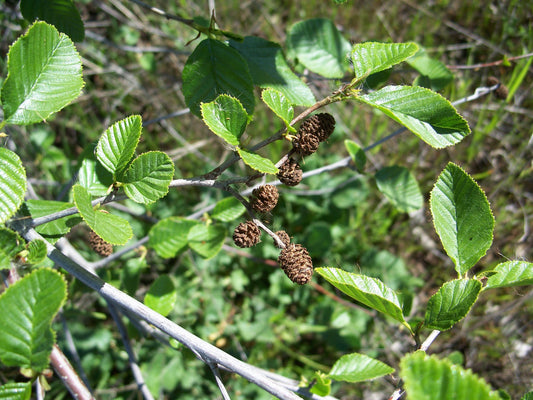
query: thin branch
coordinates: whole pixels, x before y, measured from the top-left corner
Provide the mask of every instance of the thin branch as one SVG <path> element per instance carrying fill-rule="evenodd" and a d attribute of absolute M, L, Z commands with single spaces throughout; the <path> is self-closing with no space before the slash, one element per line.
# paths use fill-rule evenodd
<path fill-rule="evenodd" d="M 219 389 L 224 400 L 231 400 L 231 399 L 222 381 L 218 368 L 216 364 L 210 361 L 206 361 L 207 364 L 210 368 L 215 378 L 215 380 Z"/>
<path fill-rule="evenodd" d="M 433 330 L 423 343 L 420 346 L 419 350 L 426 351 L 428 350 L 431 345 L 441 332 L 442 331 L 437 330 Z"/>
<path fill-rule="evenodd" d="M 75 399 L 84 400 L 95 400 L 94 397 L 82 381 L 68 360 L 56 344 L 54 345 L 50 357 L 50 362 L 53 368 L 68 390 Z"/>

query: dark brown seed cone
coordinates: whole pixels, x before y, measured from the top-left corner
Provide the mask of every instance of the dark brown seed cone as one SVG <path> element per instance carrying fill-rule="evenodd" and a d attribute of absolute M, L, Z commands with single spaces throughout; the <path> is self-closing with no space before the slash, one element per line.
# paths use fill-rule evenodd
<path fill-rule="evenodd" d="M 253 190 L 252 194 L 251 205 L 254 210 L 258 212 L 266 213 L 271 211 L 277 204 L 279 198 L 279 194 L 278 190 L 275 186 L 271 185 L 263 185 Z"/>
<path fill-rule="evenodd" d="M 334 117 L 330 114 L 326 113 L 320 113 L 312 116 L 306 120 L 302 123 L 299 129 L 299 133 L 306 133 L 313 134 L 318 137 L 319 141 L 322 142 L 328 139 L 333 132 L 335 127 L 335 121 Z"/>
<path fill-rule="evenodd" d="M 113 253 L 113 246 L 109 243 L 105 241 L 100 237 L 92 230 L 89 234 L 89 243 L 91 247 L 95 252 L 101 256 L 106 257 Z"/>
<path fill-rule="evenodd" d="M 509 93 L 509 92 L 508 88 L 499 81 L 496 77 L 492 76 L 491 76 L 487 78 L 487 85 L 489 86 L 493 86 L 497 84 L 501 85 L 494 91 L 494 95 L 499 99 L 506 100 Z"/>
<path fill-rule="evenodd" d="M 295 139 L 293 140 L 293 144 L 294 148 L 301 156 L 305 156 L 310 155 L 316 152 L 319 146 L 320 142 L 319 138 L 315 134 L 306 132 L 299 132 Z"/>
<path fill-rule="evenodd" d="M 290 237 L 286 231 L 280 230 L 281 231 L 276 231 L 275 233 L 279 238 L 285 245 L 285 246 L 289 246 L 290 242 Z M 274 247 L 280 248 L 280 245 L 279 247 L 276 241 L 275 241 L 274 245 L 276 246 Z"/>
<path fill-rule="evenodd" d="M 313 273 L 313 267 L 312 260 L 307 250 L 299 244 L 289 244 L 286 248 L 282 250 L 278 259 L 278 262 L 285 273 L 291 281 L 300 285 L 303 285 L 311 281 Z"/>
<path fill-rule="evenodd" d="M 280 167 L 277 176 L 280 181 L 284 184 L 290 186 L 296 186 L 301 182 L 303 173 L 301 168 L 298 163 L 298 162 L 290 158 L 283 163 Z"/>
<path fill-rule="evenodd" d="M 236 246 L 243 248 L 251 247 L 260 242 L 260 238 L 261 232 L 259 228 L 255 223 L 251 221 L 246 221 L 248 222 L 241 223 L 236 227 L 233 234 L 233 239 Z"/>

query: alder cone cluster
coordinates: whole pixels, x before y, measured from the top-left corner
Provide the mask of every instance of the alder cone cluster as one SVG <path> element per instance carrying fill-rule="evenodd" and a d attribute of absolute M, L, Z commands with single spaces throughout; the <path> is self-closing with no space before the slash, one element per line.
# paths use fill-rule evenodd
<path fill-rule="evenodd" d="M 275 232 L 275 233 L 279 238 L 285 245 L 285 246 L 289 246 L 290 242 L 290 237 L 286 231 L 282 230 L 278 231 Z M 280 248 L 280 245 L 279 247 L 276 241 L 275 244 L 274 242 L 275 247 Z"/>
<path fill-rule="evenodd" d="M 487 82 L 488 86 L 493 86 L 497 84 L 501 85 L 494 91 L 494 95 L 499 99 L 506 100 L 509 93 L 509 92 L 508 88 L 499 81 L 496 77 L 492 76 L 491 76 L 487 78 Z"/>
<path fill-rule="evenodd" d="M 270 212 L 277 204 L 279 198 L 279 194 L 278 190 L 275 186 L 271 185 L 263 185 L 253 190 L 251 202 L 251 206 L 255 211 L 265 213 Z"/>
<path fill-rule="evenodd" d="M 299 127 L 297 136 L 293 143 L 295 150 L 302 156 L 306 156 L 314 153 L 318 149 L 320 142 L 326 141 L 333 132 L 335 127 L 335 119 L 331 114 L 325 113 L 320 113 L 312 116 L 303 122 Z"/>
<path fill-rule="evenodd" d="M 289 158 L 279 167 L 279 171 L 277 175 L 278 179 L 284 184 L 288 186 L 296 186 L 301 182 L 303 174 L 302 170 L 298 162 L 291 158 Z"/>
<path fill-rule="evenodd" d="M 281 251 L 278 261 L 282 269 L 290 280 L 300 285 L 307 284 L 311 280 L 313 273 L 313 267 L 312 260 L 306 248 L 299 244 L 289 244 L 286 248 Z"/>
<path fill-rule="evenodd" d="M 245 248 L 251 247 L 255 245 L 260 242 L 260 238 L 261 232 L 258 226 L 254 222 L 250 221 L 245 222 L 241 223 L 235 228 L 233 235 L 233 241 L 238 247 Z"/>
<path fill-rule="evenodd" d="M 106 257 L 113 253 L 113 246 L 109 243 L 105 241 L 100 237 L 93 231 L 89 232 L 89 245 L 95 252 L 101 256 Z"/>

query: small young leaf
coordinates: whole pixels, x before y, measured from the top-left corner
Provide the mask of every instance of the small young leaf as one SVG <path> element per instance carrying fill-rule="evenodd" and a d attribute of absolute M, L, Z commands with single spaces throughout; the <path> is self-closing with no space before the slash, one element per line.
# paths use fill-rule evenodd
<path fill-rule="evenodd" d="M 404 126 L 434 148 L 442 148 L 453 145 L 459 142 L 471 132 L 467 122 L 460 116 L 450 102 L 438 94 L 426 88 L 406 86 L 395 86 L 391 85 L 377 91 L 355 98 L 365 103 L 380 110 L 391 118 Z"/>
<path fill-rule="evenodd" d="M 494 274 L 488 278 L 487 283 L 484 289 L 516 286 L 533 285 L 533 263 L 524 261 L 509 261 L 500 264 L 493 269 Z"/>
<path fill-rule="evenodd" d="M 209 259 L 215 256 L 221 249 L 226 236 L 226 230 L 223 226 L 217 225 L 209 225 L 199 224 L 194 226 L 189 230 L 188 237 L 189 247 L 205 259 Z"/>
<path fill-rule="evenodd" d="M 435 228 L 448 255 L 454 262 L 456 271 L 461 276 L 467 272 L 486 252 L 491 245 L 493 237 L 494 221 L 488 200 L 479 186 L 468 174 L 455 164 L 449 163 L 439 177 L 431 193 L 430 206 L 434 221 Z"/>
<path fill-rule="evenodd" d="M 226 94 L 236 97 L 244 107 L 248 115 L 252 115 L 255 103 L 253 88 L 253 82 L 245 59 L 234 49 L 217 40 L 211 39 L 204 39 L 195 49 L 188 59 L 183 69 L 182 78 L 183 85 L 182 89 L 186 103 L 193 114 L 201 118 L 200 104 L 212 101 L 220 94 Z"/>
<path fill-rule="evenodd" d="M 229 44 L 239 52 L 248 63 L 251 75 L 255 84 L 262 88 L 272 88 L 282 93 L 292 105 L 311 106 L 316 102 L 314 95 L 307 85 L 297 76 L 293 73 L 286 61 L 281 46 L 276 43 L 268 41 L 258 37 L 248 36 L 242 41 L 238 41 L 230 40 Z"/>
<path fill-rule="evenodd" d="M 8 75 L 2 87 L 1 99 L 4 109 L 4 122 L 12 124 L 25 125 L 39 122 L 48 119 L 50 115 L 62 109 L 79 95 L 83 86 L 81 58 L 69 37 L 64 34 L 60 34 L 54 27 L 43 22 L 37 22 L 30 27 L 27 33 L 19 38 L 11 47 L 8 54 Z"/>
<path fill-rule="evenodd" d="M 20 382 L 11 382 L 0 386 L 0 400 L 30 400 L 31 396 L 31 388 L 32 382 L 27 382 L 24 383 Z"/>
<path fill-rule="evenodd" d="M 0 308 L 2 312 L 2 324 L 0 324 L 0 361 L 7 366 L 15 366 L 31 369 L 38 372 L 43 371 L 49 365 L 49 358 L 54 342 L 54 334 L 51 328 L 51 323 L 66 298 L 66 283 L 62 275 L 57 271 L 45 268 L 41 268 L 24 277 L 9 287 L 0 297 Z"/>
<path fill-rule="evenodd" d="M 45 242 L 42 240 L 32 240 L 28 245 L 29 252 L 27 258 L 28 263 L 32 264 L 36 264 L 40 263 L 46 259 L 47 255 L 47 248 Z"/>
<path fill-rule="evenodd" d="M 170 217 L 160 221 L 152 227 L 149 233 L 149 238 L 148 245 L 153 248 L 160 257 L 169 258 L 176 256 L 177 253 L 187 247 L 188 243 L 188 235 L 191 228 L 196 225 L 201 224 L 197 221 L 176 217 Z"/>
<path fill-rule="evenodd" d="M 425 326 L 430 329 L 445 330 L 449 329 L 466 316 L 477 299 L 482 287 L 481 282 L 476 279 L 460 279 L 447 282 L 429 299 L 425 317 Z"/>
<path fill-rule="evenodd" d="M 310 390 L 310 392 L 319 396 L 328 396 L 331 391 L 331 379 L 325 374 L 317 370 L 313 375 L 313 381 L 314 383 Z"/>
<path fill-rule="evenodd" d="M 411 42 L 407 43 L 389 43 L 367 42 L 354 45 L 351 54 L 351 58 L 356 78 L 362 78 L 387 69 L 403 61 L 417 52 L 418 48 L 416 44 Z"/>
<path fill-rule="evenodd" d="M 133 235 L 132 229 L 128 221 L 120 217 L 100 210 L 95 211 L 91 203 L 91 199 L 85 188 L 76 184 L 73 188 L 73 194 L 74 202 L 79 211 L 82 218 L 93 231 L 105 241 L 114 245 L 124 245 Z"/>
<path fill-rule="evenodd" d="M 71 215 L 38 226 L 34 229 L 46 239 L 54 243 L 60 238 L 69 232 L 71 228 L 82 221 L 79 215 Z M 54 201 L 44 200 L 30 200 L 25 201 L 24 205 L 33 219 L 45 216 L 74 207 L 72 203 Z"/>
<path fill-rule="evenodd" d="M 267 89 L 262 92 L 261 96 L 263 101 L 270 109 L 288 125 L 292 120 L 294 116 L 294 110 L 291 104 L 287 98 L 280 92 L 274 89 Z"/>
<path fill-rule="evenodd" d="M 211 218 L 224 222 L 229 222 L 234 220 L 241 216 L 246 210 L 246 209 L 242 203 L 234 197 L 228 197 L 219 201 L 215 206 L 211 214 Z"/>
<path fill-rule="evenodd" d="M 417 181 L 407 168 L 399 166 L 391 166 L 380 169 L 375 175 L 376 183 L 378 188 L 399 211 L 406 212 L 416 211 L 423 206 L 423 198 Z"/>
<path fill-rule="evenodd" d="M 4 227 L 0 227 L 0 248 L 8 259 L 8 260 L 16 256 L 17 254 L 25 249 L 25 242 L 18 233 Z"/>
<path fill-rule="evenodd" d="M 423 351 L 407 354 L 401 361 L 400 366 L 400 376 L 404 383 L 405 389 L 407 393 L 408 399 L 441 400 L 500 400 L 500 397 L 496 391 L 492 391 L 488 383 L 474 374 L 471 370 L 466 370 L 457 365 L 453 365 L 449 360 L 445 359 L 441 360 L 434 356 L 427 356 Z"/>
<path fill-rule="evenodd" d="M 160 275 L 150 287 L 144 299 L 144 304 L 165 317 L 173 310 L 178 295 L 174 284 L 168 275 Z"/>
<path fill-rule="evenodd" d="M 0 223 L 7 221 L 19 208 L 24 198 L 26 190 L 26 173 L 20 159 L 17 154 L 3 147 L 0 147 Z"/>
<path fill-rule="evenodd" d="M 28 21 L 32 22 L 36 19 L 45 21 L 54 26 L 61 32 L 66 33 L 74 42 L 79 42 L 84 40 L 84 27 L 79 13 L 72 1 L 73 0 L 48 0 L 44 2 L 40 0 L 21 0 L 20 9 L 23 16 Z"/>
<path fill-rule="evenodd" d="M 353 141 L 349 140 L 345 140 L 344 144 L 349 154 L 353 161 L 358 172 L 363 173 L 366 162 L 366 155 L 364 151 L 358 144 Z"/>
<path fill-rule="evenodd" d="M 395 369 L 380 361 L 362 354 L 356 353 L 351 353 L 343 356 L 336 361 L 328 375 L 332 379 L 338 381 L 355 382 L 359 382 L 374 379 L 394 372 Z"/>
<path fill-rule="evenodd" d="M 416 79 L 414 83 L 416 85 L 425 87 L 437 91 L 441 90 L 453 80 L 453 75 L 445 65 L 439 61 L 428 56 L 424 49 L 420 49 L 415 55 L 407 60 L 408 64 L 419 72 L 422 75 Z"/>
<path fill-rule="evenodd" d="M 341 269 L 340 268 L 315 268 L 317 272 L 335 287 L 354 299 L 367 306 L 393 318 L 401 323 L 406 324 L 402 311 L 402 308 L 396 293 L 381 282 L 380 280 L 363 275 L 347 272 Z"/>
<path fill-rule="evenodd" d="M 238 146 L 240 138 L 244 132 L 248 121 L 248 116 L 239 100 L 233 97 L 226 95 L 219 95 L 214 101 L 200 104 L 202 118 L 211 131 L 233 146 Z"/>
<path fill-rule="evenodd" d="M 317 18 L 299 22 L 292 26 L 287 34 L 286 44 L 289 49 L 305 67 L 314 72 L 328 78 L 342 78 L 348 69 L 348 54 L 351 49 L 350 43 L 343 37 L 331 20 L 322 18 Z"/>
<path fill-rule="evenodd" d="M 142 126 L 142 118 L 138 115 L 133 115 L 115 123 L 106 130 L 98 142 L 96 149 L 96 155 L 101 164 L 116 178 L 120 178 L 131 159 L 135 151 L 141 134 Z"/>
<path fill-rule="evenodd" d="M 279 171 L 277 167 L 268 159 L 253 153 L 251 153 L 240 148 L 237 148 L 237 150 L 244 163 L 253 169 L 263 173 L 273 174 L 277 174 Z"/>
<path fill-rule="evenodd" d="M 143 154 L 136 158 L 130 165 L 123 177 L 124 189 L 125 194 L 131 199 L 137 203 L 150 204 L 163 197 L 168 193 L 169 185 L 172 180 L 174 173 L 174 165 L 169 156 L 162 152 L 158 151 L 151 151 Z"/>

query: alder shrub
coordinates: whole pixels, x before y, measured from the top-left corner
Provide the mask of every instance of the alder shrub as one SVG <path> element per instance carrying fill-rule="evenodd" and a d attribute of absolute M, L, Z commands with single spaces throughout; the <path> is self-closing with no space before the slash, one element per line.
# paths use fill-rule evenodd
<path fill-rule="evenodd" d="M 292 243 L 291 232 L 269 230 L 267 215 L 275 212 L 279 185 L 284 184 L 288 190 L 302 181 L 301 161 L 322 147 L 335 127 L 335 120 L 324 107 L 336 102 L 354 102 L 379 110 L 433 148 L 441 149 L 458 144 L 471 130 L 449 101 L 427 87 L 386 85 L 376 90 L 364 90 L 366 79 L 405 61 L 422 75 L 416 82 L 432 88 L 452 78 L 444 66 L 423 53 L 415 43 L 386 43 L 368 42 L 351 45 L 328 19 L 315 19 L 299 22 L 288 31 L 286 47 L 306 69 L 326 78 L 350 80 L 319 101 L 286 62 L 281 45 L 258 37 L 243 37 L 187 21 L 206 37 L 199 39 L 183 70 L 183 94 L 190 111 L 234 151 L 231 156 L 207 174 L 189 179 L 176 179 L 174 162 L 162 150 L 137 154 L 143 121 L 140 115 L 127 115 L 104 131 L 95 146 L 85 153 L 68 202 L 29 198 L 25 165 L 16 152 L 9 149 L 9 126 L 43 123 L 79 96 L 84 85 L 80 57 L 71 38 L 83 39 L 81 20 L 60 18 L 58 23 L 36 22 L 11 46 L 7 58 L 8 72 L 1 89 L 3 145 L 0 149 L 0 265 L 6 286 L 0 297 L 0 362 L 6 367 L 18 368 L 19 373 L 0 387 L 0 398 L 29 399 L 33 388 L 45 390 L 51 366 L 74 396 L 92 399 L 91 393 L 70 367 L 56 341 L 51 323 L 67 299 L 66 274 L 74 277 L 101 295 L 122 334 L 121 313 L 163 343 L 175 338 L 211 368 L 223 398 L 230 398 L 218 372 L 221 368 L 238 374 L 280 399 L 329 398 L 332 381 L 361 382 L 393 374 L 398 386 L 390 398 L 429 399 L 507 399 L 505 392 L 493 390 L 486 381 L 448 359 L 425 353 L 441 331 L 451 329 L 469 313 L 481 294 L 497 288 L 533 284 L 533 264 L 525 261 L 503 261 L 490 271 L 471 272 L 493 243 L 494 219 L 486 195 L 464 169 L 451 162 L 436 177 L 429 204 L 436 232 L 456 271 L 428 299 L 424 315 L 410 315 L 411 302 L 376 278 L 325 266 L 314 266 L 305 243 Z M 92 265 L 59 242 L 76 224 L 84 224 L 92 230 L 91 244 L 105 262 L 143 245 L 163 258 L 171 258 L 188 249 L 206 259 L 214 258 L 228 238 L 222 222 L 235 221 L 234 244 L 240 247 L 261 246 L 260 236 L 271 236 L 280 252 L 278 262 L 289 279 L 302 286 L 319 276 L 352 299 L 395 322 L 416 345 L 402 358 L 398 370 L 363 353 L 345 354 L 335 362 L 328 374 L 319 372 L 295 382 L 242 361 L 208 343 L 166 318 L 176 299 L 168 296 L 169 280 L 160 280 L 142 303 L 97 276 Z M 158 201 L 170 191 L 186 190 L 190 186 L 219 189 L 230 194 L 216 205 L 207 221 L 176 214 L 155 222 L 148 235 L 115 255 L 111 246 L 130 244 L 134 233 L 129 220 L 102 206 L 127 199 L 144 206 L 157 207 Z M 413 175 L 406 167 L 390 166 L 380 169 L 374 176 L 379 191 L 402 213 L 423 208 L 423 196 Z M 257 144 L 242 139 L 252 119 L 256 102 L 262 100 L 285 127 Z M 336 167 L 353 169 L 354 173 L 365 174 L 365 150 L 352 141 L 345 141 L 347 155 Z M 278 161 L 259 155 L 258 150 L 282 139 L 291 143 L 293 148 Z M 134 377 L 144 397 L 153 399 L 136 367 L 134 354 L 127 347 Z M 224 172 L 239 161 L 249 166 L 250 175 L 225 177 Z M 26 2 L 22 2 L 24 17 L 46 19 Z M 54 268 L 43 266 L 46 258 L 53 262 Z M 260 100 L 256 98 L 255 88 L 261 88 Z M 295 106 L 306 108 L 296 115 Z M 497 82 L 486 93 L 499 87 Z M 263 178 L 268 185 L 256 183 Z M 61 25 L 66 19 L 72 26 Z"/>

